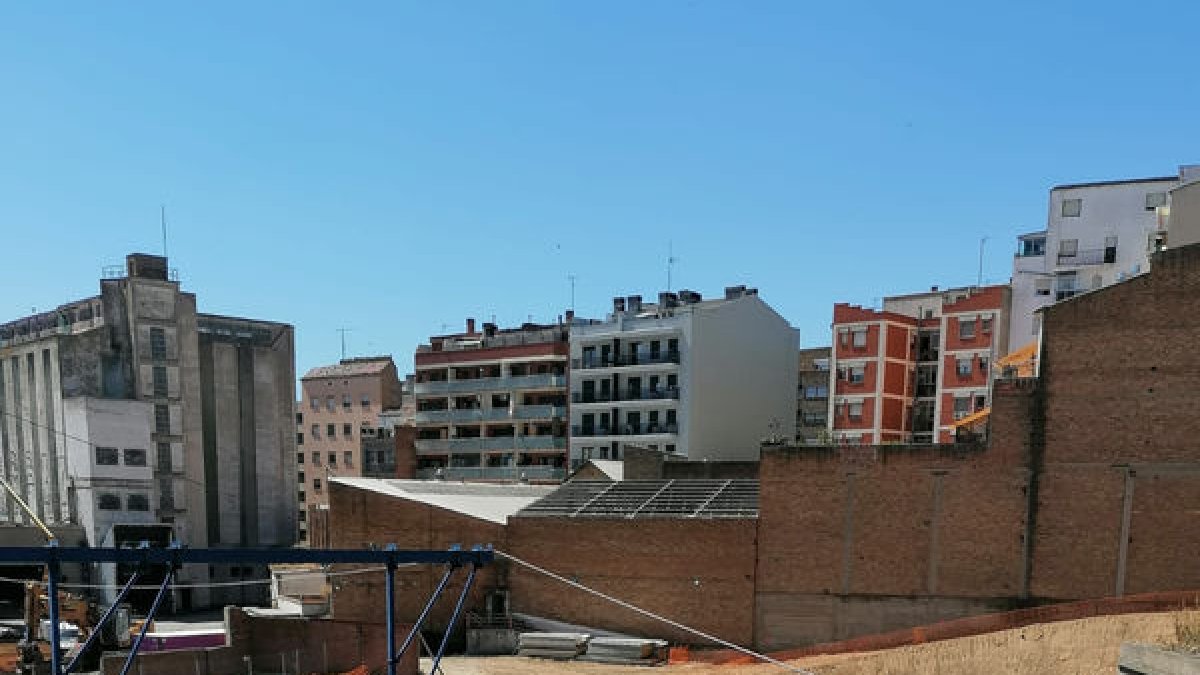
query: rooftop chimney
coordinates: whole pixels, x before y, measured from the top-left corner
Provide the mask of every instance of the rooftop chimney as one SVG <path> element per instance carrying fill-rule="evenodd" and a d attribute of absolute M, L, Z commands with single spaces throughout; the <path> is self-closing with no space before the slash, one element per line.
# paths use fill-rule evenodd
<path fill-rule="evenodd" d="M 931 292 L 937 292 L 939 289 L 940 288 L 936 285 L 932 286 L 931 287 Z"/>
<path fill-rule="evenodd" d="M 574 310 L 567 310 L 565 313 L 565 323 L 569 325 L 573 322 L 574 316 Z"/>
<path fill-rule="evenodd" d="M 621 297 L 613 297 L 613 313 L 621 313 L 625 311 L 626 306 L 626 302 L 625 298 Z"/>
<path fill-rule="evenodd" d="M 475 334 L 475 319 L 472 317 L 468 317 L 466 320 L 466 334 Z"/>

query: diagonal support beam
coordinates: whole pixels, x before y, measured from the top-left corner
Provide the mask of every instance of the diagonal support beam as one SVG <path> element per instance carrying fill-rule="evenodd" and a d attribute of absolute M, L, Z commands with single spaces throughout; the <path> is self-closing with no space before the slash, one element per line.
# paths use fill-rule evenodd
<path fill-rule="evenodd" d="M 114 614 L 128 593 L 141 577 L 141 570 L 135 570 L 127 582 L 99 620 L 93 627 L 84 644 L 73 659 L 68 663 L 62 675 L 67 675 L 72 672 L 86 653 L 100 636 L 103 628 Z"/>
<path fill-rule="evenodd" d="M 422 626 L 445 589 L 456 567 L 449 566 L 439 584 L 436 588 L 411 629 L 403 644 L 391 659 L 390 663 L 398 663 L 418 635 Z"/>
<path fill-rule="evenodd" d="M 166 575 L 140 630 L 132 645 L 129 653 L 122 669 L 120 675 L 127 675 L 138 653 L 141 644 L 168 590 L 176 569 L 172 565 L 168 567 Z"/>
<path fill-rule="evenodd" d="M 472 564 L 461 594 L 457 602 L 453 613 L 446 627 L 445 632 L 437 653 L 434 657 L 430 670 L 431 673 L 436 673 L 440 662 L 444 654 L 454 627 L 462 611 L 476 575 L 477 567 L 473 562 Z"/>

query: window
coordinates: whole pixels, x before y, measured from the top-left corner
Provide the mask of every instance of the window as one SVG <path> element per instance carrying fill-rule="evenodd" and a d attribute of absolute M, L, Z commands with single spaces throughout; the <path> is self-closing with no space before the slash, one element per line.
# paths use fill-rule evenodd
<path fill-rule="evenodd" d="M 1147 194 L 1145 200 L 1145 210 L 1153 210 L 1160 207 L 1165 207 L 1167 204 L 1167 192 L 1152 192 Z"/>
<path fill-rule="evenodd" d="M 849 346 L 849 331 L 846 329 L 840 329 L 839 332 L 839 344 L 842 346 Z"/>
<path fill-rule="evenodd" d="M 159 508 L 163 510 L 172 510 L 175 508 L 174 493 L 171 479 L 167 478 L 159 481 Z"/>
<path fill-rule="evenodd" d="M 306 541 L 307 539 L 307 532 L 304 530 L 300 530 L 298 534 L 298 537 L 299 541 Z"/>
<path fill-rule="evenodd" d="M 1082 203 L 1082 199 L 1077 198 L 1075 199 L 1065 199 L 1062 201 L 1061 212 L 1062 217 L 1078 217 L 1081 215 Z"/>
<path fill-rule="evenodd" d="M 828 372 L 830 368 L 830 363 L 829 359 L 817 359 L 813 361 L 813 369 L 817 371 L 824 372 Z"/>
<path fill-rule="evenodd" d="M 977 394 L 974 398 L 974 410 L 979 411 L 983 409 L 987 406 L 987 398 L 985 394 Z"/>
<path fill-rule="evenodd" d="M 962 340 L 974 339 L 975 335 L 976 322 L 974 318 L 969 319 L 959 319 L 959 338 Z"/>
<path fill-rule="evenodd" d="M 298 471 L 297 474 L 297 482 L 302 485 L 305 481 L 305 476 L 306 476 L 304 471 Z"/>
<path fill-rule="evenodd" d="M 1045 237 L 1029 239 L 1021 240 L 1019 249 L 1018 256 L 1023 257 L 1033 257 L 1045 255 Z"/>
<path fill-rule="evenodd" d="M 336 465 L 337 461 L 336 456 L 336 452 L 329 452 L 327 457 L 329 465 Z"/>
<path fill-rule="evenodd" d="M 821 399 L 827 398 L 828 394 L 828 387 L 825 385 L 810 385 L 805 387 L 804 394 L 804 398 L 808 400 Z"/>
<path fill-rule="evenodd" d="M 865 380 L 865 367 L 860 365 L 861 366 L 853 366 L 848 369 L 848 379 L 851 384 L 862 384 Z"/>
<path fill-rule="evenodd" d="M 315 451 L 311 453 L 311 463 L 315 466 L 320 466 L 320 453 Z"/>
<path fill-rule="evenodd" d="M 847 407 L 847 414 L 850 420 L 861 420 L 863 413 L 863 402 L 858 401 L 849 403 Z"/>
<path fill-rule="evenodd" d="M 152 375 L 153 395 L 156 397 L 166 397 L 168 394 L 168 386 L 167 369 L 163 366 L 154 366 L 152 369 Z"/>
<path fill-rule="evenodd" d="M 953 411 L 954 419 L 960 419 L 970 414 L 971 397 L 954 397 Z"/>
<path fill-rule="evenodd" d="M 992 331 L 993 322 L 993 318 L 991 316 L 982 318 L 981 323 L 981 332 L 984 334 L 990 334 Z"/>
<path fill-rule="evenodd" d="M 980 371 L 984 376 L 988 375 L 990 366 L 989 357 L 985 355 L 981 355 L 979 358 L 979 364 Z"/>
<path fill-rule="evenodd" d="M 867 329 L 858 329 L 853 331 L 852 330 L 853 340 L 853 347 L 857 349 L 862 349 L 866 347 L 867 337 Z"/>
<path fill-rule="evenodd" d="M 353 451 L 343 451 L 343 464 L 349 467 L 354 465 L 353 458 Z"/>
<path fill-rule="evenodd" d="M 361 408 L 368 409 L 371 405 L 371 401 L 369 396 L 365 395 L 361 397 Z"/>
<path fill-rule="evenodd" d="M 349 394 L 343 395 L 343 410 L 351 410 L 352 406 L 352 398 Z"/>
<path fill-rule="evenodd" d="M 353 431 L 352 424 L 348 423 L 344 423 L 342 429 L 342 433 L 343 437 L 353 437 Z"/>
<path fill-rule="evenodd" d="M 1064 239 L 1059 242 L 1059 258 L 1072 258 L 1078 255 L 1078 239 Z"/>
<path fill-rule="evenodd" d="M 149 328 L 149 340 L 150 344 L 151 358 L 156 361 L 165 360 L 167 356 L 165 330 L 162 328 Z"/>
<path fill-rule="evenodd" d="M 304 490 L 299 490 L 297 494 L 298 501 L 301 502 L 305 502 L 306 500 L 306 494 Z"/>
<path fill-rule="evenodd" d="M 115 511 L 121 509 L 121 501 L 118 495 L 110 493 L 101 493 L 97 499 L 97 508 L 101 510 L 108 510 Z"/>
<path fill-rule="evenodd" d="M 1035 294 L 1039 296 L 1049 296 L 1051 292 L 1051 279 L 1044 277 L 1040 277 L 1035 280 Z"/>
<path fill-rule="evenodd" d="M 124 456 L 124 464 L 127 466 L 147 466 L 147 452 L 143 449 L 125 449 L 123 454 Z"/>
<path fill-rule="evenodd" d="M 296 418 L 296 424 L 298 425 L 302 425 L 303 423 L 303 413 L 301 412 L 297 412 L 295 416 Z"/>
<path fill-rule="evenodd" d="M 305 456 L 303 452 L 298 452 L 296 457 L 297 465 L 300 466 L 304 465 L 305 460 Z"/>
<path fill-rule="evenodd" d="M 300 446 L 304 444 L 304 432 L 297 432 L 296 437 L 296 445 Z"/>
<path fill-rule="evenodd" d="M 673 444 L 666 444 L 664 447 L 665 452 L 669 454 L 674 454 L 676 451 L 676 446 Z"/>
<path fill-rule="evenodd" d="M 160 442 L 156 444 L 157 464 L 159 472 L 170 472 L 172 469 L 172 449 L 170 443 Z"/>
<path fill-rule="evenodd" d="M 119 456 L 117 448 L 100 447 L 95 448 L 96 465 L 119 465 Z"/>
<path fill-rule="evenodd" d="M 149 500 L 147 496 L 148 495 L 137 493 L 127 495 L 126 505 L 128 511 L 149 511 Z"/>
<path fill-rule="evenodd" d="M 310 402 L 311 410 L 315 411 L 319 410 L 320 406 L 320 401 L 318 397 L 312 397 Z"/>
<path fill-rule="evenodd" d="M 327 396 L 326 400 L 326 404 L 327 410 L 331 412 L 335 411 L 335 398 L 332 396 Z"/>
<path fill-rule="evenodd" d="M 1109 264 L 1116 262 L 1118 239 L 1117 235 L 1106 236 L 1104 245 L 1103 258 L 1104 263 Z"/>
<path fill-rule="evenodd" d="M 972 372 L 972 361 L 968 358 L 958 358 L 956 361 L 956 369 L 959 377 L 969 377 Z"/>
<path fill-rule="evenodd" d="M 313 487 L 314 491 L 319 492 L 322 490 L 322 482 L 320 478 L 314 478 L 313 483 Z"/>
<path fill-rule="evenodd" d="M 297 516 L 298 522 L 306 522 L 306 510 L 302 509 L 298 511 Z"/>
<path fill-rule="evenodd" d="M 336 438 L 336 425 L 333 423 L 328 423 L 326 426 L 326 436 L 331 439 Z"/>
<path fill-rule="evenodd" d="M 1077 280 L 1077 276 L 1075 272 L 1066 272 L 1056 276 L 1055 284 L 1056 286 L 1055 299 L 1058 301 L 1072 297 L 1078 293 Z"/>
<path fill-rule="evenodd" d="M 313 423 L 310 428 L 310 437 L 315 440 L 320 438 L 320 425 Z"/>
<path fill-rule="evenodd" d="M 170 415 L 168 405 L 158 404 L 154 406 L 155 420 L 155 430 L 158 435 L 170 435 Z"/>

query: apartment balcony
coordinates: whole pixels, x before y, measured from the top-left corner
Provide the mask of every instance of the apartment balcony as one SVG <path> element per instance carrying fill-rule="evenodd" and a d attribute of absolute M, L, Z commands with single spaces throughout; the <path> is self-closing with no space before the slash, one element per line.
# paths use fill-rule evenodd
<path fill-rule="evenodd" d="M 629 390 L 614 392 L 603 392 L 588 394 L 581 392 L 573 392 L 572 397 L 572 403 L 580 404 L 603 403 L 625 401 L 679 400 L 680 396 L 679 387 L 666 387 L 668 388 L 653 389 Z"/>
<path fill-rule="evenodd" d="M 443 394 L 497 390 L 541 389 L 566 387 L 566 375 L 538 374 L 522 376 L 510 376 L 414 383 L 414 393 L 418 395 Z"/>
<path fill-rule="evenodd" d="M 1072 254 L 1058 254 L 1056 263 L 1060 266 L 1076 267 L 1114 263 L 1116 256 L 1116 247 L 1079 250 Z"/>
<path fill-rule="evenodd" d="M 500 437 L 453 438 L 449 439 L 419 439 L 415 441 L 416 450 L 420 452 L 475 452 L 495 450 L 553 450 L 566 448 L 566 438 L 557 436 L 507 436 Z"/>
<path fill-rule="evenodd" d="M 680 353 L 676 351 L 669 351 L 656 354 L 644 353 L 587 357 L 572 360 L 571 369 L 589 369 L 612 368 L 655 365 L 669 364 L 678 365 L 680 361 Z"/>
<path fill-rule="evenodd" d="M 559 467 L 539 465 L 512 465 L 495 467 L 448 467 L 426 468 L 417 470 L 417 478 L 424 479 L 433 479 L 440 478 L 448 480 L 518 480 L 522 478 L 533 481 L 563 480 L 566 475 L 566 467 Z"/>
<path fill-rule="evenodd" d="M 678 433 L 678 424 L 652 423 L 635 424 L 621 424 L 611 427 L 593 426 L 595 427 L 576 426 L 572 427 L 572 437 L 640 436 L 649 435 L 673 435 Z"/>
<path fill-rule="evenodd" d="M 462 423 L 473 423 L 493 421 L 528 420 L 564 418 L 567 412 L 565 406 L 539 405 L 517 406 L 513 411 L 508 408 L 472 409 L 456 409 L 429 411 L 418 411 L 415 415 L 415 422 L 419 424 Z"/>

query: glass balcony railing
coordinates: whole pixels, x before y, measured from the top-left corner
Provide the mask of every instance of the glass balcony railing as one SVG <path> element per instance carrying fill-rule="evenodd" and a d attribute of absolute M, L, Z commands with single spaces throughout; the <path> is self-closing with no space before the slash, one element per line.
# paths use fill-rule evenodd
<path fill-rule="evenodd" d="M 566 375 L 544 374 L 531 375 L 439 381 L 415 383 L 413 389 L 415 394 L 431 394 L 523 389 L 536 388 L 547 388 L 566 387 Z"/>
<path fill-rule="evenodd" d="M 557 436 L 508 436 L 506 437 L 490 437 L 435 439 L 419 439 L 415 441 L 416 450 L 423 452 L 445 452 L 503 450 L 549 450 L 566 448 L 566 438 Z"/>

